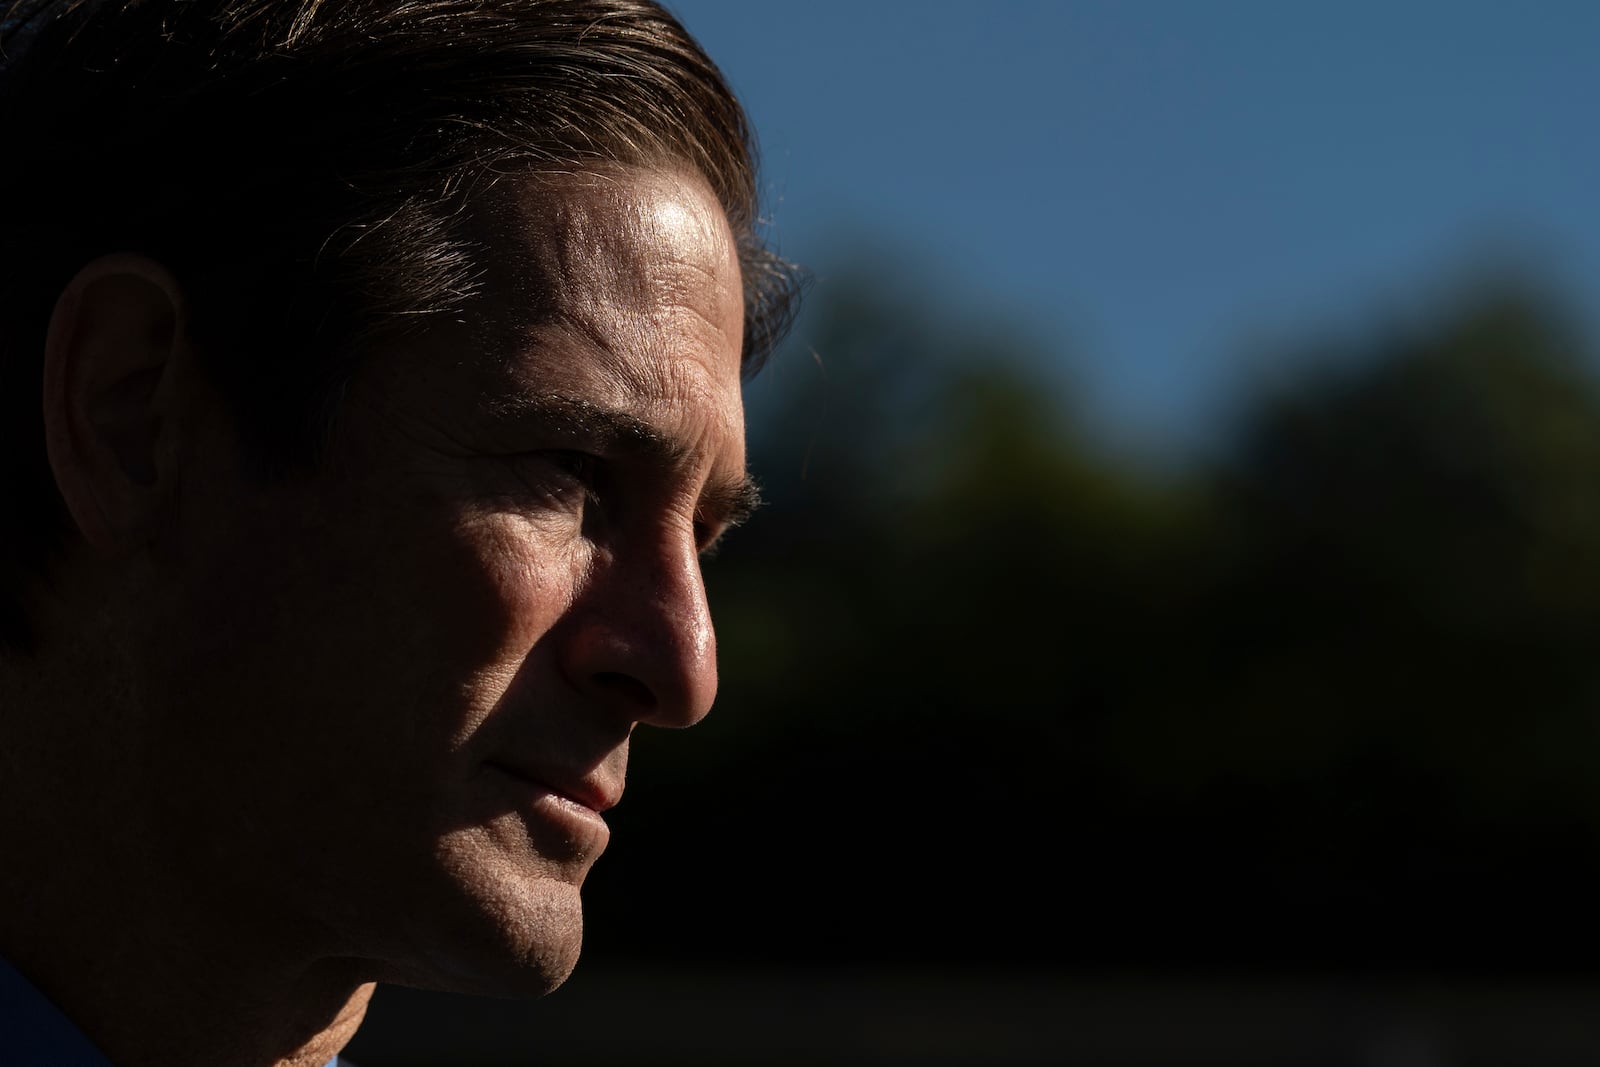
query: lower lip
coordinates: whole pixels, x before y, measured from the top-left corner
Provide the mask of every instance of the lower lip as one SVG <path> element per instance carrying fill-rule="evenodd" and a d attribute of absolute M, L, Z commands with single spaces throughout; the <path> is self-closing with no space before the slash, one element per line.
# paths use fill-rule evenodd
<path fill-rule="evenodd" d="M 513 799 L 516 810 L 528 820 L 559 834 L 562 845 L 577 855 L 595 856 L 606 847 L 609 837 L 609 829 L 602 816 L 595 810 L 559 793 L 536 781 L 519 775 L 492 763 L 489 768 L 506 784 L 506 791 Z M 545 842 L 546 834 L 539 834 L 541 851 L 555 842 Z"/>

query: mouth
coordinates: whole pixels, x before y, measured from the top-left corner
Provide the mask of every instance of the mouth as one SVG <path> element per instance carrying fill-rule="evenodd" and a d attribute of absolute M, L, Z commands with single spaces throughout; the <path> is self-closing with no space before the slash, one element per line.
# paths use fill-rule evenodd
<path fill-rule="evenodd" d="M 614 805 L 622 792 L 588 776 L 575 779 L 537 772 L 504 763 L 488 762 L 482 765 L 493 785 L 491 795 L 502 812 L 514 813 L 526 830 L 533 849 L 548 861 L 576 864 L 583 870 L 606 849 L 611 831 L 601 813 Z"/>
<path fill-rule="evenodd" d="M 579 777 L 566 776 L 527 769 L 491 760 L 486 766 L 504 776 L 522 783 L 534 790 L 545 793 L 567 805 L 586 810 L 597 817 L 617 804 L 621 800 L 622 786 L 603 781 L 599 775 L 592 773 Z"/>

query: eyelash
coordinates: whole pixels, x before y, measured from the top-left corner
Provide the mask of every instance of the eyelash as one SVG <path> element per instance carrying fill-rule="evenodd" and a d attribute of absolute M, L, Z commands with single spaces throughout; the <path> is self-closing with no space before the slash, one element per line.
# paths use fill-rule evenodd
<path fill-rule="evenodd" d="M 715 558 L 720 546 L 721 538 L 720 534 L 715 537 L 710 537 L 710 527 L 697 516 L 694 523 L 694 530 L 698 557 L 703 561 Z"/>
<path fill-rule="evenodd" d="M 592 485 L 598 462 L 595 457 L 587 453 L 569 450 L 552 450 L 541 454 L 545 459 L 575 480 L 587 486 Z"/>

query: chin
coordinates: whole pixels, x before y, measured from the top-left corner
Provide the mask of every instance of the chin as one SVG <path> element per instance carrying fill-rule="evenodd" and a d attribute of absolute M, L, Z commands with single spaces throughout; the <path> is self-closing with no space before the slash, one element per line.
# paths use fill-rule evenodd
<path fill-rule="evenodd" d="M 493 950 L 480 958 L 479 966 L 463 975 L 474 987 L 456 991 L 486 996 L 537 997 L 550 992 L 566 981 L 576 967 L 582 946 L 583 912 L 578 886 L 564 884 L 541 884 L 493 909 L 489 916 Z"/>
<path fill-rule="evenodd" d="M 473 901 L 473 912 L 446 924 L 441 914 L 428 917 L 440 921 L 423 932 L 429 947 L 421 949 L 412 941 L 405 956 L 393 955 L 376 980 L 431 991 L 500 998 L 536 998 L 551 992 L 568 978 L 578 962 L 582 940 L 582 910 L 576 886 L 546 887 L 530 892 Z"/>
<path fill-rule="evenodd" d="M 437 852 L 432 891 L 412 897 L 413 905 L 401 921 L 409 934 L 402 950 L 408 958 L 392 959 L 398 973 L 387 980 L 414 987 L 479 996 L 522 998 L 543 996 L 564 982 L 576 966 L 582 945 L 583 913 L 580 886 L 590 864 L 549 863 L 523 850 L 485 847 L 482 838 L 471 833 Z"/>
<path fill-rule="evenodd" d="M 584 921 L 580 889 L 601 848 L 566 849 L 562 840 L 542 840 L 529 833 L 524 820 L 508 815 L 486 818 L 479 815 L 437 833 L 422 857 L 399 841 L 385 851 L 389 862 L 371 864 L 384 874 L 365 876 L 348 943 L 370 947 L 353 953 L 377 963 L 372 977 L 377 981 L 442 992 L 506 998 L 535 998 L 556 989 L 574 972 L 582 945 Z"/>

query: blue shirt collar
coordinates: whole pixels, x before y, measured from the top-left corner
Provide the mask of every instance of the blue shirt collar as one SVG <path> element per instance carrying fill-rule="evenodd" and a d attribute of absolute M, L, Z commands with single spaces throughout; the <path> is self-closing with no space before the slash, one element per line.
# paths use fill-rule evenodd
<path fill-rule="evenodd" d="M 25 977 L 0 956 L 0 1034 L 4 1035 L 0 1055 L 6 1063 L 22 1067 L 51 1067 L 62 1064 L 72 1064 L 84 1067 L 111 1067 L 110 1062 L 67 1017 Z"/>
<path fill-rule="evenodd" d="M 73 1067 L 113 1067 L 109 1060 L 89 1040 L 65 1014 L 0 955 L 0 1059 L 9 1067 L 58 1067 L 69 1064 Z M 325 1067 L 354 1067 L 336 1056 Z"/>

